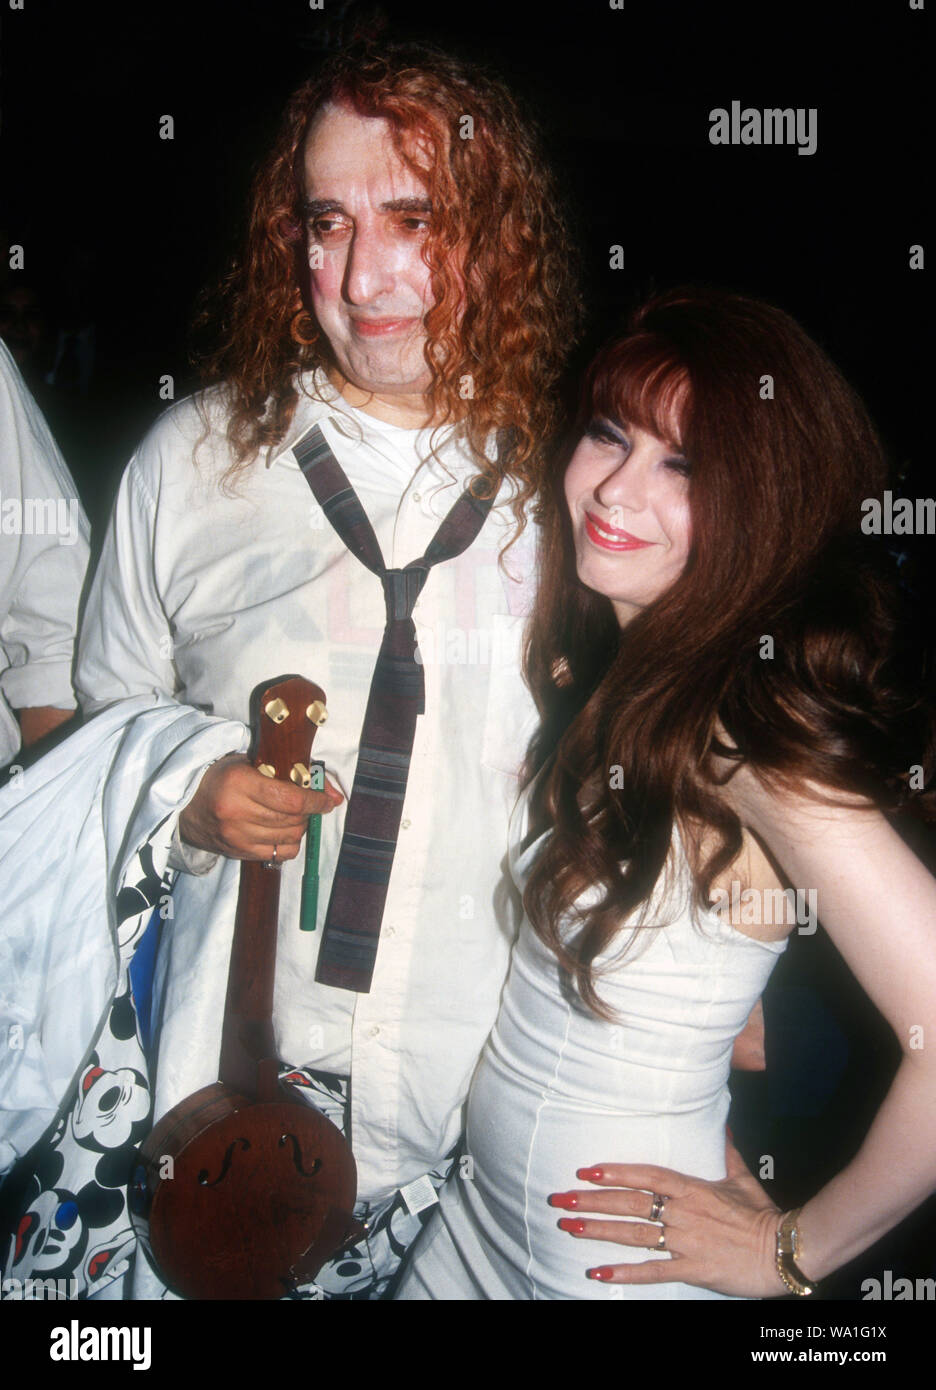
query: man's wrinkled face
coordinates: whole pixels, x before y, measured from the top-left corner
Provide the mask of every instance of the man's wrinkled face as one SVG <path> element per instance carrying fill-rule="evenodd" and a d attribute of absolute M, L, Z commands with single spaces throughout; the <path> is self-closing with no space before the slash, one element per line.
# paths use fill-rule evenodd
<path fill-rule="evenodd" d="M 430 227 L 431 208 L 425 186 L 400 159 L 393 148 L 388 121 L 361 116 L 342 106 L 326 105 L 312 123 L 305 145 L 306 224 L 310 266 L 311 302 L 317 320 L 327 336 L 340 372 L 360 389 L 385 395 L 422 395 L 432 379 L 424 354 L 426 339 L 424 315 L 431 306 L 430 273 L 422 255 Z"/>

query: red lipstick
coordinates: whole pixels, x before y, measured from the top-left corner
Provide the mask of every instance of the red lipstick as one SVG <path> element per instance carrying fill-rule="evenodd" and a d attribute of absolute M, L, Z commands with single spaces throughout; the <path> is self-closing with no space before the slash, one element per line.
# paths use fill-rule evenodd
<path fill-rule="evenodd" d="M 622 529 L 600 520 L 590 512 L 585 512 L 584 517 L 586 535 L 591 542 L 600 548 L 612 551 L 627 551 L 650 547 L 653 543 L 633 536 Z"/>

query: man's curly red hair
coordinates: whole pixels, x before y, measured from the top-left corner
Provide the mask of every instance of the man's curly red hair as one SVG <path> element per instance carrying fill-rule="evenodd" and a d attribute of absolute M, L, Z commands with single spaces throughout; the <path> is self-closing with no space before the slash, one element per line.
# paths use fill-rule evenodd
<path fill-rule="evenodd" d="M 354 45 L 337 55 L 290 99 L 276 144 L 256 176 L 245 251 L 218 286 L 218 303 L 200 318 L 220 322 L 219 345 L 201 361 L 206 380 L 226 383 L 230 408 L 228 436 L 235 462 L 228 479 L 285 436 L 299 399 L 297 375 L 330 363 L 328 344 L 302 294 L 306 268 L 303 148 L 312 121 L 326 103 L 344 104 L 363 116 L 387 119 L 398 154 L 426 185 L 434 213 L 425 251 L 435 303 L 426 316 L 426 358 L 433 376 L 427 405 L 441 423 L 462 419 L 480 470 L 495 487 L 506 472 L 518 482 L 517 511 L 539 484 L 539 462 L 555 424 L 554 390 L 568 348 L 576 336 L 580 313 L 573 254 L 550 173 L 539 154 L 533 130 L 500 80 L 424 45 Z M 490 431 L 511 430 L 509 458 L 496 466 L 483 453 Z M 466 401 L 459 386 L 470 374 L 472 395 Z M 464 293 L 466 302 L 460 321 L 457 309 Z M 464 265 L 464 289 L 457 266 Z"/>

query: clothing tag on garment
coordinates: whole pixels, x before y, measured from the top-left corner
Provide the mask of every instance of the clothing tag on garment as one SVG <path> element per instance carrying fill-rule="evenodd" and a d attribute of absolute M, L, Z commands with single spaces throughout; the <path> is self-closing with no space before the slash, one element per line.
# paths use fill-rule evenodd
<path fill-rule="evenodd" d="M 438 1202 L 438 1195 L 428 1176 L 423 1176 L 401 1189 L 400 1194 L 410 1213 L 415 1216 L 424 1210 Z"/>

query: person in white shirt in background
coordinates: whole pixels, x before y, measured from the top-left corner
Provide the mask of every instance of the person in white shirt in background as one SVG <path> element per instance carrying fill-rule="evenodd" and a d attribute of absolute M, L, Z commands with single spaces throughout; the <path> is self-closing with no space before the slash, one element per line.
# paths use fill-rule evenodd
<path fill-rule="evenodd" d="M 579 315 L 571 249 L 529 128 L 501 84 L 429 48 L 348 51 L 291 98 L 279 143 L 257 177 L 246 257 L 227 282 L 226 337 L 207 368 L 219 385 L 161 416 L 126 470 L 85 616 L 75 683 L 86 715 L 150 691 L 212 715 L 246 722 L 251 689 L 267 678 L 295 671 L 323 685 L 330 714 L 314 745 L 328 772 L 322 794 L 266 780 L 237 752 L 208 766 L 192 800 L 177 809 L 170 866 L 180 870 L 157 964 L 154 1012 L 159 1018 L 154 1117 L 216 1077 L 240 860 L 283 859 L 274 1020 L 279 1055 L 352 1136 L 367 1240 L 323 1269 L 310 1296 L 382 1297 L 454 1157 L 468 1082 L 497 1009 L 518 917 L 504 873 L 508 822 L 535 713 L 520 674 L 520 642 L 534 577 L 535 528 L 529 516 L 544 447 L 555 426 L 553 391 Z M 385 611 L 381 582 L 344 545 L 316 504 L 292 451 L 318 424 L 369 516 L 388 568 L 417 559 L 472 475 L 483 472 L 497 498 L 479 535 L 462 555 L 433 567 L 413 615 L 425 673 L 426 711 L 419 720 L 371 992 L 359 994 L 314 983 L 320 934 L 299 931 L 300 846 L 310 813 L 322 812 L 320 923 L 327 903 Z M 139 1257 L 128 1298 L 166 1297 L 159 1275 Z M 510 430 L 510 448 L 497 459 L 495 436 Z"/>
<path fill-rule="evenodd" d="M 28 748 L 72 718 L 76 705 L 72 684 L 72 665 L 81 590 L 89 558 L 89 528 L 75 485 L 45 420 L 5 344 L 0 341 L 0 768 L 10 764 L 22 747 Z"/>

